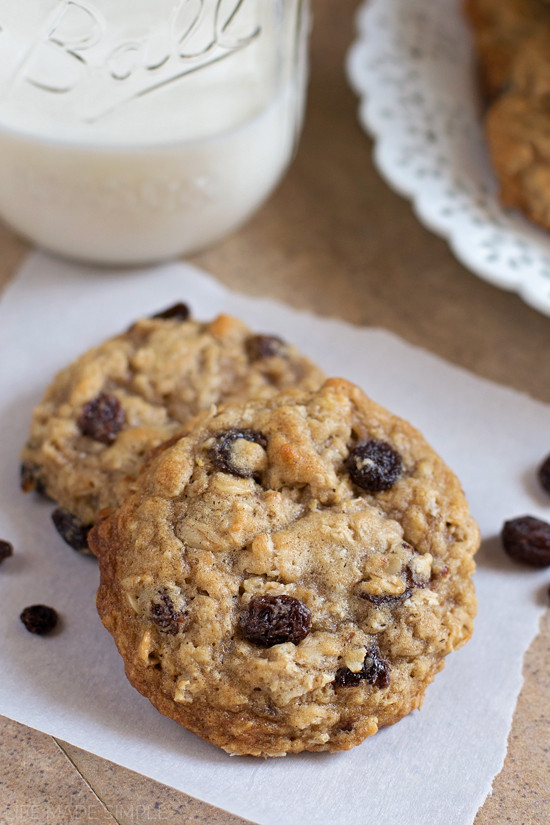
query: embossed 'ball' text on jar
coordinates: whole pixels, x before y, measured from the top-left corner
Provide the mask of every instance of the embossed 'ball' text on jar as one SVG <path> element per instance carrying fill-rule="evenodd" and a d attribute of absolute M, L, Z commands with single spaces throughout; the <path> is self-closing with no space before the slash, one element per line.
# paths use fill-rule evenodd
<path fill-rule="evenodd" d="M 302 122 L 305 95 L 309 6 L 307 0 L 43 0 L 0 1 L 0 216 L 19 233 L 42 247 L 73 258 L 107 264 L 141 264 L 202 250 L 241 225 L 271 193 L 291 160 Z"/>

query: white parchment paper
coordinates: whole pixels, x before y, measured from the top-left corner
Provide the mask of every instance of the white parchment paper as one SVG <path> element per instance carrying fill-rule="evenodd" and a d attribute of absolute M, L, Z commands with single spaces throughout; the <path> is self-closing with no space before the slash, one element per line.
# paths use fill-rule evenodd
<path fill-rule="evenodd" d="M 385 333 L 307 315 L 271 301 L 251 299 L 226 290 L 211 277 L 188 265 L 174 264 L 147 271 L 116 273 L 81 268 L 33 253 L 0 300 L 0 536 L 13 542 L 17 553 L 0 567 L 1 713 L 263 825 L 298 822 L 302 825 L 414 825 L 471 823 L 503 762 L 510 723 L 521 682 L 522 657 L 537 630 L 550 574 L 515 565 L 504 556 L 497 537 L 504 519 L 528 513 L 550 518 L 550 501 L 538 488 L 534 471 L 550 447 L 550 408 L 504 388 L 479 379 Z M 360 384 L 370 396 L 417 425 L 459 475 L 484 538 L 475 576 L 480 608 L 473 639 L 463 650 L 453 653 L 429 690 L 423 708 L 347 753 L 302 755 L 265 761 L 248 758 L 231 758 L 159 715 L 126 681 L 114 644 L 95 613 L 94 598 L 99 576 L 95 561 L 76 554 L 59 539 L 49 519 L 52 505 L 19 493 L 19 450 L 27 435 L 31 412 L 55 372 L 83 350 L 126 327 L 135 318 L 164 308 L 178 299 L 189 302 L 196 317 L 208 319 L 221 310 L 238 315 L 258 332 L 277 333 L 295 342 L 330 374 L 343 376 Z M 17 619 L 23 607 L 38 602 L 54 606 L 62 615 L 62 628 L 50 637 L 34 637 Z"/>

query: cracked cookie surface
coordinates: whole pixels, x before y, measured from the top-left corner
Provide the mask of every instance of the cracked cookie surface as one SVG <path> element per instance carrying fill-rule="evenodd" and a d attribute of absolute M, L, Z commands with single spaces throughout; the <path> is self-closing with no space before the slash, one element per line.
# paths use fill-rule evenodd
<path fill-rule="evenodd" d="M 187 319 L 184 305 L 177 305 L 156 317 L 140 319 L 127 331 L 90 350 L 57 375 L 34 413 L 29 437 L 22 454 L 22 486 L 24 490 L 36 489 L 52 498 L 84 525 L 92 525 L 100 508 L 118 505 L 132 487 L 143 463 L 150 451 L 185 427 L 191 418 L 215 404 L 245 400 L 253 396 L 268 397 L 282 389 L 292 387 L 315 389 L 323 382 L 323 373 L 294 347 L 273 336 L 255 334 L 241 321 L 223 314 L 207 324 Z"/>
<path fill-rule="evenodd" d="M 471 579 L 479 537 L 458 480 L 413 427 L 369 400 L 357 387 L 341 379 L 329 379 L 318 392 L 289 391 L 272 398 L 227 408 L 197 421 L 192 429 L 157 455 L 139 477 L 135 492 L 119 509 L 104 511 L 90 534 L 90 546 L 100 561 L 101 581 L 97 599 L 99 613 L 123 657 L 129 681 L 161 711 L 201 737 L 231 753 L 273 757 L 304 750 L 333 751 L 348 749 L 422 705 L 426 688 L 449 654 L 471 636 L 476 603 Z"/>

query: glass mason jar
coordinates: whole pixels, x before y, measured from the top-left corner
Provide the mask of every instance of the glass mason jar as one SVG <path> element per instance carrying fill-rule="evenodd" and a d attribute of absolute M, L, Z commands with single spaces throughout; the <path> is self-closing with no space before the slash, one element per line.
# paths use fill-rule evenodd
<path fill-rule="evenodd" d="M 70 257 L 107 264 L 139 264 L 199 251 L 242 224 L 271 193 L 290 161 L 301 126 L 304 107 L 309 4 L 305 0 L 0 0 L 0 216 L 19 233 L 45 248 Z"/>

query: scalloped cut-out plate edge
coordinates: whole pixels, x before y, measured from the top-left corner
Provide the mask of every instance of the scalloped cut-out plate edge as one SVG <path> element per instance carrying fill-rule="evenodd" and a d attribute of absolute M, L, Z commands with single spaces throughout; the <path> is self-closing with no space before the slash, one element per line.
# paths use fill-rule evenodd
<path fill-rule="evenodd" d="M 446 239 L 458 260 L 473 273 L 497 287 L 517 292 L 528 305 L 550 317 L 550 234 L 528 222 L 521 214 L 503 209 L 498 200 L 497 185 L 486 148 L 480 115 L 481 109 L 475 81 L 475 63 L 469 31 L 460 13 L 460 0 L 366 0 L 357 13 L 358 36 L 348 52 L 346 63 L 348 81 L 360 98 L 359 121 L 375 142 L 373 157 L 377 170 L 392 188 L 412 201 L 416 216 L 427 228 Z"/>

